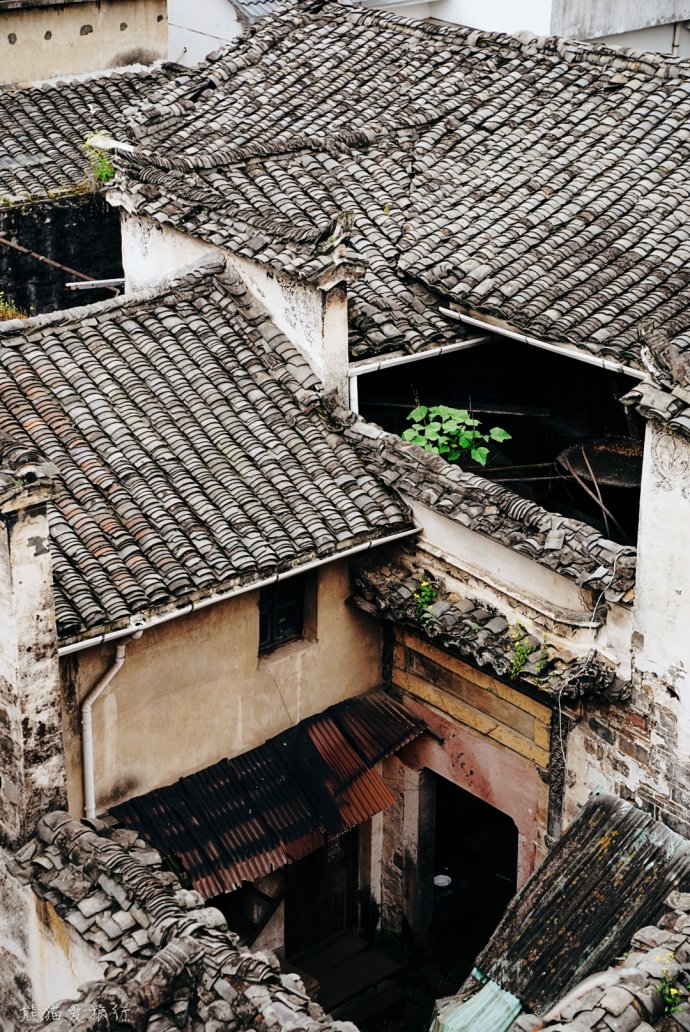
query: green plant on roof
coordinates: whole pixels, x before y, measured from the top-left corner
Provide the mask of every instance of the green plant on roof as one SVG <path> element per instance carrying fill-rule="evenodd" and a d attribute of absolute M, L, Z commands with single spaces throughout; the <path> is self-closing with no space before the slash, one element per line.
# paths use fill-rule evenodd
<path fill-rule="evenodd" d="M 450 462 L 456 461 L 462 456 L 468 456 L 483 467 L 486 463 L 489 453 L 489 442 L 503 442 L 511 439 L 511 435 L 499 427 L 493 427 L 486 433 L 481 430 L 481 422 L 471 416 L 470 411 L 442 405 L 430 407 L 419 405 L 405 418 L 413 424 L 401 434 L 403 440 L 419 445 L 428 451 L 441 456 Z"/>
<path fill-rule="evenodd" d="M 28 318 L 27 313 L 17 307 L 10 299 L 5 296 L 4 292 L 0 291 L 0 321 L 7 321 L 17 319 L 24 319 Z"/>
<path fill-rule="evenodd" d="M 662 973 L 660 982 L 655 986 L 663 1002 L 663 1014 L 670 1015 L 676 1012 L 684 1002 L 684 997 L 688 996 L 687 990 L 678 987 L 668 968 L 662 968 Z M 667 959 L 673 959 L 673 954 L 669 954 Z"/>
<path fill-rule="evenodd" d="M 115 176 L 115 169 L 106 150 L 96 144 L 96 139 L 103 139 L 104 133 L 91 133 L 86 136 L 83 148 L 90 162 L 93 178 L 96 184 L 106 183 L 112 180 Z"/>
<path fill-rule="evenodd" d="M 530 640 L 530 635 L 522 625 L 518 624 L 511 629 L 511 636 L 513 644 L 509 658 L 510 662 L 510 671 L 511 675 L 514 679 L 518 677 L 528 662 L 530 655 L 534 653 L 539 646 Z"/>
<path fill-rule="evenodd" d="M 424 621 L 429 619 L 428 608 L 435 602 L 437 595 L 437 591 L 433 584 L 427 579 L 422 579 L 412 597 L 415 603 L 415 614 L 418 620 Z"/>

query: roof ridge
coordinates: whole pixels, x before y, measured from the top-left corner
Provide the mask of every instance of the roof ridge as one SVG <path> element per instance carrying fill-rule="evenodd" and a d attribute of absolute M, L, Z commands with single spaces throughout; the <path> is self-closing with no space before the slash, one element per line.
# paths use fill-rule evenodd
<path fill-rule="evenodd" d="M 586 41 L 558 35 L 537 35 L 527 31 L 508 33 L 478 29 L 457 24 L 442 24 L 412 19 L 391 11 L 373 10 L 351 0 L 322 0 L 322 7 L 330 5 L 350 8 L 349 20 L 368 25 L 395 24 L 416 34 L 440 38 L 465 37 L 468 46 L 479 47 L 483 45 L 505 46 L 527 52 L 536 50 L 572 63 L 586 59 L 587 55 L 598 56 L 616 63 L 615 71 L 623 71 L 621 65 L 632 64 L 634 72 L 648 71 L 668 79 L 678 77 L 670 74 L 670 69 L 677 69 L 690 77 L 690 59 L 675 57 L 653 51 L 645 51 L 615 46 L 594 41 Z M 665 75 L 652 71 L 654 66 L 669 69 L 669 74 Z M 606 60 L 594 60 L 593 64 L 605 64 Z M 645 69 L 640 67 L 642 62 L 651 68 Z M 297 5 L 309 0 L 295 0 Z"/>
<path fill-rule="evenodd" d="M 65 73 L 51 78 L 21 82 L 4 83 L 0 84 L 0 95 L 25 95 L 33 91 L 44 92 L 69 86 L 104 80 L 138 78 L 156 78 L 160 72 L 178 67 L 174 63 L 160 59 L 150 65 L 146 65 L 139 63 L 108 69 L 100 69 L 77 73 Z"/>
<path fill-rule="evenodd" d="M 27 342 L 29 337 L 50 327 L 65 326 L 93 317 L 137 306 L 146 301 L 165 298 L 170 294 L 186 289 L 193 294 L 202 282 L 232 268 L 221 254 L 207 257 L 185 268 L 171 279 L 158 282 L 150 287 L 94 303 L 41 314 L 23 319 L 14 319 L 0 322 L 0 347 L 18 347 Z M 233 268 L 233 277 L 238 283 L 242 282 Z"/>

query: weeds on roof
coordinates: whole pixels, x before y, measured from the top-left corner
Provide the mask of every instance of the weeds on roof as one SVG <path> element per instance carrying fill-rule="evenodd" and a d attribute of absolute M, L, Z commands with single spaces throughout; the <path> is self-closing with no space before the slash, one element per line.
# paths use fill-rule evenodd
<path fill-rule="evenodd" d="M 4 292 L 0 291 L 0 322 L 4 321 L 8 321 L 16 319 L 27 319 L 29 314 L 16 306 L 10 299 L 5 296 Z"/>
<path fill-rule="evenodd" d="M 93 178 L 95 184 L 104 184 L 110 182 L 116 175 L 115 169 L 106 150 L 98 146 L 93 142 L 96 137 L 101 137 L 105 134 L 99 133 L 91 133 L 86 136 L 83 148 L 90 162 Z"/>

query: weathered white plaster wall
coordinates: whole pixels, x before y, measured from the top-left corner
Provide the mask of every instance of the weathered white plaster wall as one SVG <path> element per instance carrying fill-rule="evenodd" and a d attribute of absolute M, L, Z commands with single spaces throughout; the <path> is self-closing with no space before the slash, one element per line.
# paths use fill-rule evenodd
<path fill-rule="evenodd" d="M 0 8 L 0 82 L 28 81 L 105 69 L 136 63 L 147 63 L 167 57 L 167 24 L 165 0 L 98 0 L 56 4 L 49 1 L 39 5 L 22 5 L 14 9 Z"/>
<path fill-rule="evenodd" d="M 77 987 L 86 981 L 102 979 L 103 971 L 95 954 L 83 940 L 69 935 L 66 927 L 50 903 L 36 897 L 30 886 L 25 885 L 8 872 L 6 866 L 9 854 L 0 850 L 0 981 L 0 1008 L 3 1030 L 19 1028 L 23 1016 L 29 1018 L 26 1028 L 39 1021 L 45 1009 L 56 1001 L 78 998 Z M 32 1006 L 35 1010 L 35 1019 L 31 1014 Z"/>
<path fill-rule="evenodd" d="M 606 43 L 610 45 L 645 51 L 649 51 L 669 54 L 673 52 L 674 35 L 675 25 L 672 23 L 620 34 L 609 35 L 593 40 L 597 42 Z M 682 58 L 690 58 L 690 31 L 681 22 L 677 38 L 678 46 L 675 56 Z"/>
<path fill-rule="evenodd" d="M 390 3 L 381 2 L 365 3 L 365 6 L 369 6 L 377 10 L 401 15 L 407 18 L 422 19 L 426 19 L 435 15 L 435 10 L 437 6 L 438 0 L 431 0 L 427 3 L 416 3 L 415 0 L 391 0 Z"/>
<path fill-rule="evenodd" d="M 678 745 L 685 755 L 690 756 L 690 569 L 690 441 L 654 424 L 650 424 L 646 434 L 638 541 L 639 552 L 633 640 L 634 664 L 642 677 L 667 686 L 680 701 Z"/>
<path fill-rule="evenodd" d="M 180 233 L 152 219 L 139 218 L 123 210 L 121 221 L 122 245 L 122 257 L 125 279 L 125 292 L 129 293 L 148 288 L 177 275 L 182 270 L 201 261 L 210 255 L 217 253 L 218 249 L 191 236 Z"/>
<path fill-rule="evenodd" d="M 690 18 L 690 3 L 685 0 L 526 0 L 518 4 L 510 0 L 441 0 L 432 7 L 431 16 L 435 19 L 462 24 L 486 30 L 513 33 L 525 30 L 538 35 L 557 35 L 586 40 L 602 37 L 612 37 L 610 43 L 639 49 L 670 50 L 674 22 Z M 656 33 L 645 31 L 654 26 L 663 26 L 663 30 Z M 626 33 L 625 40 L 615 37 Z"/>
<path fill-rule="evenodd" d="M 169 40 L 169 59 L 188 67 L 203 59 L 207 54 L 225 45 L 233 38 L 243 33 L 244 27 L 238 19 L 237 12 L 230 0 L 197 0 L 193 3 L 188 0 L 168 0 Z"/>
<path fill-rule="evenodd" d="M 423 529 L 419 542 L 433 553 L 508 595 L 536 609 L 547 608 L 551 613 L 570 611 L 578 612 L 583 618 L 591 612 L 591 595 L 566 578 L 501 544 L 445 516 L 407 496 L 406 501 L 412 509 L 415 523 Z"/>
<path fill-rule="evenodd" d="M 286 275 L 275 274 L 263 265 L 227 251 L 221 251 L 229 258 L 252 295 L 265 307 L 275 324 L 305 357 L 327 391 L 335 390 L 343 404 L 348 405 L 348 331 L 347 292 L 344 284 L 337 284 L 326 290 L 299 281 Z M 142 218 L 122 212 L 122 250 L 127 292 L 146 288 L 175 275 L 220 249 L 151 219 Z"/>
<path fill-rule="evenodd" d="M 436 19 L 470 26 L 486 30 L 504 32 L 515 32 L 526 30 L 536 34 L 549 34 L 551 20 L 552 0 L 525 0 L 519 4 L 512 0 L 441 0 L 433 6 L 432 17 Z"/>
<path fill-rule="evenodd" d="M 64 804 L 65 775 L 62 747 L 59 675 L 48 523 L 44 496 L 36 498 L 32 506 L 30 495 L 0 504 L 0 835 L 6 844 L 18 844 L 26 837 L 43 810 Z"/>
<path fill-rule="evenodd" d="M 551 33 L 586 39 L 619 33 L 623 33 L 652 26 L 673 23 L 690 17 L 690 0 L 553 0 L 551 23 Z"/>

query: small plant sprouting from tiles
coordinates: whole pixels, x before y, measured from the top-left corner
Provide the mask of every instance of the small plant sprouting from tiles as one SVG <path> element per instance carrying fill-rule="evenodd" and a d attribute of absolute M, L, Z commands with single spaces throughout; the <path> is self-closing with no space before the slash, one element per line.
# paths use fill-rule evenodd
<path fill-rule="evenodd" d="M 14 305 L 14 303 L 0 290 L 0 321 L 7 321 L 17 319 L 24 319 L 28 318 L 28 314 Z"/>
<path fill-rule="evenodd" d="M 676 1012 L 684 1002 L 684 997 L 688 996 L 687 990 L 678 987 L 675 983 L 675 979 L 671 974 L 669 968 L 662 968 L 662 973 L 661 978 L 656 988 L 663 1002 L 663 1014 L 670 1015 Z M 663 957 L 657 959 L 669 961 L 673 959 L 673 954 L 670 953 Z"/>
<path fill-rule="evenodd" d="M 539 650 L 539 654 L 536 658 L 531 675 L 535 680 L 550 676 L 546 672 L 552 661 L 549 651 L 549 643 L 545 632 L 542 637 L 540 646 L 530 640 L 530 635 L 522 625 L 518 624 L 511 628 L 511 636 L 513 644 L 512 650 L 509 656 L 509 671 L 513 679 L 517 679 L 527 664 L 530 656 Z"/>
<path fill-rule="evenodd" d="M 426 579 L 422 579 L 412 597 L 415 603 L 415 617 L 426 627 L 431 619 L 428 613 L 429 607 L 436 601 L 437 595 L 436 589 L 432 582 Z"/>
<path fill-rule="evenodd" d="M 510 673 L 513 678 L 517 678 L 525 667 L 531 654 L 537 650 L 538 646 L 529 640 L 529 634 L 522 625 L 518 624 L 510 630 L 513 643 L 513 647 L 510 656 Z"/>
<path fill-rule="evenodd" d="M 405 417 L 414 424 L 402 433 L 402 439 L 419 445 L 429 452 L 439 455 L 450 462 L 454 462 L 464 454 L 482 466 L 486 464 L 489 453 L 488 445 L 490 441 L 503 442 L 511 439 L 511 435 L 499 427 L 493 427 L 486 434 L 480 430 L 481 424 L 468 410 L 441 405 L 430 407 L 419 405 Z"/>
<path fill-rule="evenodd" d="M 87 135 L 84 145 L 84 150 L 90 162 L 92 171 L 93 178 L 96 184 L 103 184 L 111 181 L 115 176 L 115 169 L 106 151 L 94 143 L 95 138 L 103 134 L 92 134 Z"/>

